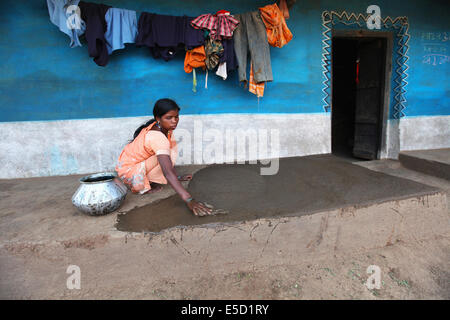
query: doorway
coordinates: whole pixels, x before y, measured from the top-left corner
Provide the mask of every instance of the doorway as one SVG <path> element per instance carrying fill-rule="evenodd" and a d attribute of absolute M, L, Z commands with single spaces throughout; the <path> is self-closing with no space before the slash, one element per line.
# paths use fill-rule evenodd
<path fill-rule="evenodd" d="M 332 43 L 332 153 L 341 157 L 371 160 L 380 159 L 380 153 L 383 143 L 385 143 L 384 128 L 387 119 L 388 99 L 389 94 L 386 90 L 387 75 L 391 74 L 387 72 L 388 62 L 391 55 L 387 51 L 389 38 L 372 33 L 368 36 L 362 35 L 360 31 L 350 31 L 340 36 L 333 36 Z"/>

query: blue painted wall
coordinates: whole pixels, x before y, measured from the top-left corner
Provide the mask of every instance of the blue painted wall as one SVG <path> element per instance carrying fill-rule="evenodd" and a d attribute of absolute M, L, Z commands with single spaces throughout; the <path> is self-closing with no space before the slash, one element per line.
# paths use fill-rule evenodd
<path fill-rule="evenodd" d="M 346 0 L 298 0 L 290 12 L 291 17 L 287 22 L 295 38 L 284 48 L 271 48 L 271 53 L 274 82 L 268 84 L 263 98 L 259 100 L 238 84 L 236 71 L 225 81 L 210 72 L 208 82 L 208 89 L 204 89 L 204 72 L 199 72 L 197 93 L 192 93 L 192 75 L 184 73 L 183 66 L 184 54 L 168 62 L 153 59 L 147 48 L 138 48 L 131 44 L 124 50 L 114 51 L 106 68 L 97 66 L 87 54 L 87 45 L 71 49 L 68 45 L 70 39 L 49 21 L 46 0 L 1 0 L 0 5 L 0 62 L 0 122 L 15 121 L 74 119 L 139 116 L 150 115 L 154 101 L 162 97 L 171 97 L 181 105 L 183 114 L 243 113 L 323 113 L 322 42 L 322 11 L 329 10 L 365 13 L 367 7 L 374 1 Z M 406 2 L 401 0 L 378 0 L 382 16 L 408 16 L 410 24 L 409 74 L 404 113 L 408 116 L 437 115 L 450 115 L 448 78 L 450 62 L 449 57 L 450 20 L 447 16 L 449 6 L 445 0 L 439 1 L 414 0 Z M 93 1 L 115 7 L 166 14 L 194 16 L 223 9 L 236 13 L 252 11 L 273 1 L 261 0 L 244 1 L 240 0 L 157 0 L 153 1 L 137 0 L 117 0 Z"/>

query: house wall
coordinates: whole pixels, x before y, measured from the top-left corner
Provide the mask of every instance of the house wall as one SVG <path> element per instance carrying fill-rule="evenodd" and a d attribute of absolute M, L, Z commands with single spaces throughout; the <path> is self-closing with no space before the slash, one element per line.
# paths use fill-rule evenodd
<path fill-rule="evenodd" d="M 50 22 L 46 1 L 21 1 L 5 0 L 0 3 L 0 25 L 2 32 L 0 39 L 0 103 L 2 110 L 0 114 L 0 178 L 11 178 L 95 172 L 113 169 L 118 156 L 136 128 L 151 117 L 153 103 L 161 97 L 171 97 L 181 106 L 181 120 L 176 132 L 179 139 L 186 142 L 190 137 L 190 157 L 183 157 L 184 164 L 215 162 L 215 158 L 194 156 L 199 149 L 208 149 L 212 142 L 205 135 L 209 129 L 219 130 L 225 139 L 225 129 L 277 130 L 279 137 L 279 156 L 286 157 L 331 152 L 331 115 L 323 109 L 324 90 L 322 67 L 323 11 L 365 13 L 372 1 L 332 1 L 298 0 L 291 10 L 288 25 L 295 38 L 284 48 L 270 48 L 274 81 L 267 84 L 263 98 L 258 99 L 239 84 L 236 71 L 225 81 L 209 72 L 207 90 L 203 71 L 197 74 L 198 85 L 196 94 L 192 90 L 192 75 L 183 71 L 183 54 L 168 62 L 153 59 L 147 48 L 137 48 L 132 44 L 112 54 L 106 67 L 98 67 L 87 54 L 87 45 L 70 49 L 69 38 Z M 440 148 L 450 147 L 450 113 L 448 87 L 450 22 L 446 16 L 449 6 L 446 1 L 377 1 L 383 17 L 407 16 L 409 21 L 408 83 L 405 89 L 404 116 L 399 120 L 395 118 L 392 108 L 395 101 L 391 93 L 388 125 L 388 145 L 399 145 L 400 150 Z M 235 14 L 254 10 L 272 1 L 162 0 L 149 1 L 139 0 L 110 0 L 103 3 L 116 7 L 162 14 L 195 16 L 224 8 Z M 395 157 L 396 153 L 386 149 L 383 157 Z M 203 134 L 200 138 L 195 131 L 201 123 Z M 352 26 L 336 25 L 335 28 L 352 28 Z M 392 62 L 394 66 L 398 57 L 394 54 Z M 234 153 L 238 157 L 237 146 Z"/>

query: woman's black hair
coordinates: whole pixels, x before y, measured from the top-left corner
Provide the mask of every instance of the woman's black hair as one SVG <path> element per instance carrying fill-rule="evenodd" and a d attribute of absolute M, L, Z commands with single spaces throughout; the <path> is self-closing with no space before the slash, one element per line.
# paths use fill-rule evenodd
<path fill-rule="evenodd" d="M 155 122 L 156 117 L 161 117 L 168 112 L 172 110 L 177 110 L 179 111 L 180 109 L 176 102 L 172 100 L 167 98 L 162 98 L 164 99 L 159 99 L 155 104 L 153 110 L 154 119 L 151 119 L 144 124 L 137 128 L 133 136 L 133 142 L 136 137 L 137 137 L 142 130 L 150 125 L 154 122 Z"/>

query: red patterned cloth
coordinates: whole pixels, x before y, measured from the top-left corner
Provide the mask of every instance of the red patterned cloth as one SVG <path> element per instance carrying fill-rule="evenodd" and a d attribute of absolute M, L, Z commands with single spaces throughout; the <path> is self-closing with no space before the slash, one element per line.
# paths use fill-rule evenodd
<path fill-rule="evenodd" d="M 192 28 L 201 29 L 206 29 L 210 30 L 210 36 L 213 40 L 217 40 L 228 39 L 232 38 L 234 29 L 236 28 L 239 23 L 240 22 L 231 15 L 221 14 L 214 15 L 210 14 L 203 14 L 191 21 Z"/>

